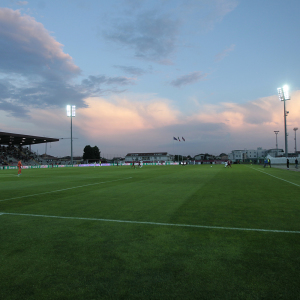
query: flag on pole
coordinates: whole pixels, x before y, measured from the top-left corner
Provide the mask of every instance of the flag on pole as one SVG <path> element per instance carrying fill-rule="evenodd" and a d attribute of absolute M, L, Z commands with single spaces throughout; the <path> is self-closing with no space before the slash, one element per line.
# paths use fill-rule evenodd
<path fill-rule="evenodd" d="M 173 137 L 173 140 L 177 140 L 177 138 Z"/>
<path fill-rule="evenodd" d="M 182 137 L 182 140 L 185 141 L 184 137 Z"/>
<path fill-rule="evenodd" d="M 180 141 L 180 138 L 178 136 L 178 141 Z"/>

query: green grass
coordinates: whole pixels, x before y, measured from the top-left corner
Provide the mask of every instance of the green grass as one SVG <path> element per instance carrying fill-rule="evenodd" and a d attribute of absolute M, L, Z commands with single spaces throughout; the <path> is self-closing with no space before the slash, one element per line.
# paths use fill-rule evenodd
<path fill-rule="evenodd" d="M 272 168 L 267 170 L 259 166 L 235 165 L 230 169 L 219 166 L 202 165 L 198 166 L 145 166 L 141 169 L 131 169 L 127 167 L 24 169 L 20 177 L 16 177 L 17 170 L 0 170 L 0 299 L 202 299 L 300 299 L 300 263 L 300 173 Z M 267 231 L 241 230 L 236 229 L 263 229 Z M 189 227 L 173 225 L 194 225 Z"/>

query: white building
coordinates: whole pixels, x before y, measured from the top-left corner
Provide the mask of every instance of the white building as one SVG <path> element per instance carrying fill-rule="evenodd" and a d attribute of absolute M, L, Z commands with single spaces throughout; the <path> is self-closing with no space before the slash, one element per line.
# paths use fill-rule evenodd
<path fill-rule="evenodd" d="M 153 153 L 128 153 L 125 157 L 125 161 L 127 162 L 138 161 L 142 161 L 147 162 L 147 161 L 151 162 L 162 161 L 174 161 L 174 155 L 169 154 L 166 152 L 155 152 Z"/>
<path fill-rule="evenodd" d="M 247 156 L 246 151 L 248 150 L 231 150 L 233 151 L 229 154 L 228 155 L 228 159 L 234 162 L 238 161 L 242 161 L 245 160 L 246 154 Z"/>
<path fill-rule="evenodd" d="M 284 150 L 282 149 L 270 149 L 267 151 L 270 156 L 275 157 L 280 157 L 284 156 Z"/>
<path fill-rule="evenodd" d="M 254 149 L 248 150 L 246 150 L 246 152 L 245 159 L 256 160 L 256 159 L 260 159 L 264 158 L 267 154 L 268 151 L 264 149 L 261 148 L 263 147 L 259 147 L 255 150 Z"/>
<path fill-rule="evenodd" d="M 272 149 L 270 150 L 262 149 L 262 147 L 258 147 L 256 150 L 252 149 L 237 150 L 233 150 L 228 156 L 228 160 L 229 159 L 234 162 L 241 161 L 250 160 L 255 161 L 261 159 L 262 159 L 267 156 L 267 155 Z M 278 149 L 278 153 L 280 153 L 282 149 Z"/>

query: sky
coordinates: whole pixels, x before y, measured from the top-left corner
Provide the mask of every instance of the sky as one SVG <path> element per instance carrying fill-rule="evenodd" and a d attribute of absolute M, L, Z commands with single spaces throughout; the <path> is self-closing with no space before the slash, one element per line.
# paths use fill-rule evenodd
<path fill-rule="evenodd" d="M 98 146 L 103 157 L 112 158 L 134 152 L 168 152 L 172 154 L 192 155 L 207 153 L 217 155 L 237 150 L 262 148 L 267 149 L 276 148 L 276 137 L 273 131 L 278 130 L 278 147 L 284 150 L 284 108 L 277 95 L 277 88 L 289 84 L 291 100 L 285 102 L 289 113 L 287 118 L 288 152 L 295 152 L 295 127 L 300 127 L 300 63 L 299 56 L 300 0 L 136 0 L 72 0 L 30 1 L 2 0 L 0 6 L 0 131 L 22 134 L 59 138 L 60 142 L 33 146 L 31 150 L 60 157 L 71 154 L 71 123 L 66 114 L 66 105 L 76 105 L 76 117 L 72 118 L 73 144 L 73 156 L 82 156 L 85 145 Z M 175 141 L 172 137 L 179 137 L 181 141 Z"/>

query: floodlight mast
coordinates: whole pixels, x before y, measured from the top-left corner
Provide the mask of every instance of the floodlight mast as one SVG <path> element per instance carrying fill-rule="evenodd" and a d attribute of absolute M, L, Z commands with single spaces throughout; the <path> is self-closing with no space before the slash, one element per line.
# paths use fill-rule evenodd
<path fill-rule="evenodd" d="M 295 131 L 295 139 L 294 137 L 295 143 L 295 155 L 297 155 L 297 148 L 296 135 L 296 131 L 299 129 L 296 127 L 292 129 Z"/>
<path fill-rule="evenodd" d="M 277 89 L 279 98 L 279 100 L 284 102 L 284 118 L 285 136 L 285 153 L 287 159 L 288 157 L 288 152 L 287 135 L 287 130 L 286 117 L 288 113 L 286 110 L 286 100 L 290 100 L 289 93 L 289 89 L 287 85 L 286 85 L 281 88 L 279 88 Z"/>
<path fill-rule="evenodd" d="M 75 112 L 76 106 L 73 106 L 67 105 L 67 116 L 71 118 L 71 164 L 73 167 L 73 145 L 72 128 L 72 118 L 75 117 Z"/>
<path fill-rule="evenodd" d="M 278 147 L 277 136 L 279 132 L 280 131 L 274 131 L 274 132 L 276 136 L 276 148 L 277 152 L 276 150 L 276 155 L 278 158 Z"/>

